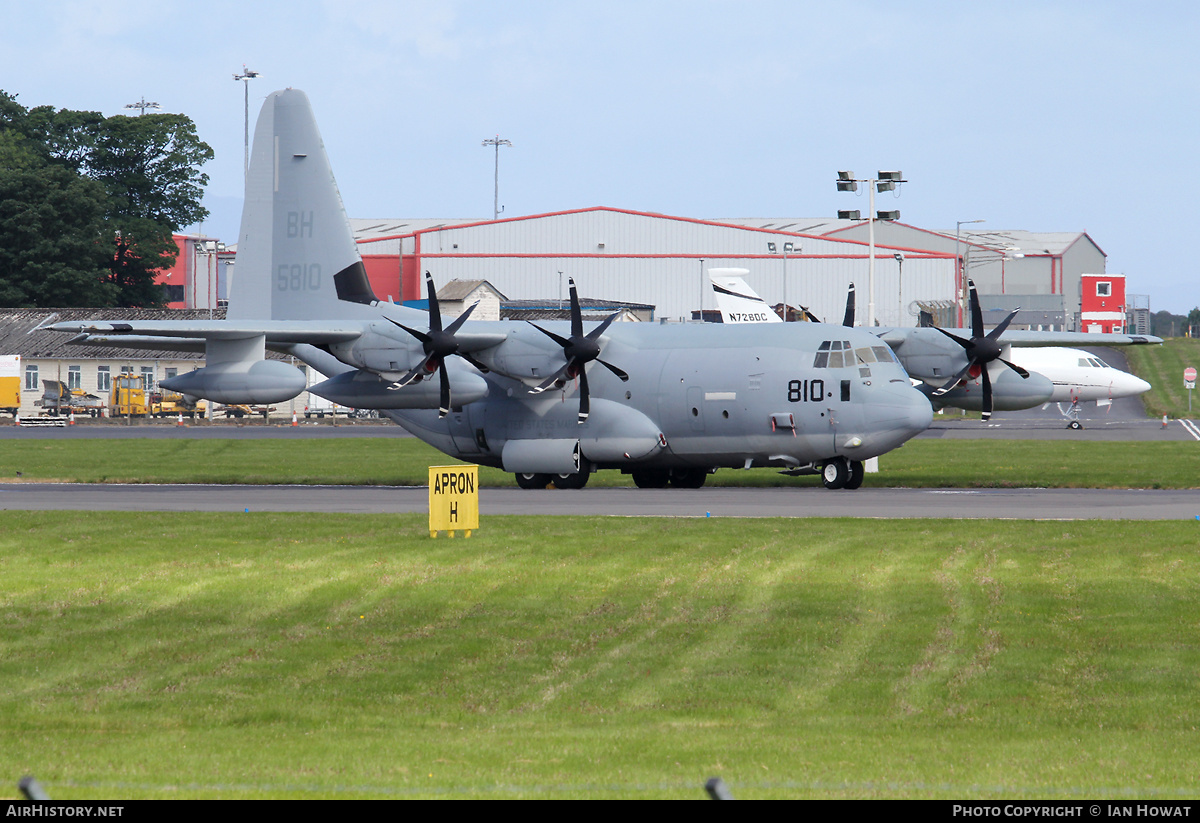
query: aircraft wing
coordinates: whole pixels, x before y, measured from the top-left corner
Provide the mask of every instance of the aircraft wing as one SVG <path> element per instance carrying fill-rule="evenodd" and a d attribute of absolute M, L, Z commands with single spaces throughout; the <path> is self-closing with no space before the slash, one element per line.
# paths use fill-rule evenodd
<path fill-rule="evenodd" d="M 1150 335 L 1108 334 L 1077 332 L 1016 330 L 1008 329 L 1003 332 L 1003 344 L 1018 347 L 1067 347 L 1090 346 L 1124 346 L 1163 343 L 1162 338 Z M 881 327 L 871 330 L 895 350 L 911 340 L 921 340 L 942 344 L 947 338 L 933 328 L 915 327 L 896 328 Z M 972 335 L 971 329 L 946 329 L 951 333 L 968 340 Z"/>
<path fill-rule="evenodd" d="M 178 339 L 187 341 L 204 340 L 238 340 L 264 336 L 267 345 L 279 345 L 305 343 L 316 345 L 348 342 L 356 339 L 364 333 L 365 327 L 363 323 L 309 323 L 301 321 L 277 321 L 265 320 L 249 322 L 223 321 L 80 321 L 56 323 L 46 327 L 52 330 L 78 334 L 71 342 L 77 344 L 122 345 L 120 338 L 128 335 L 131 342 L 135 339 L 157 338 L 161 348 L 172 348 L 171 340 Z"/>

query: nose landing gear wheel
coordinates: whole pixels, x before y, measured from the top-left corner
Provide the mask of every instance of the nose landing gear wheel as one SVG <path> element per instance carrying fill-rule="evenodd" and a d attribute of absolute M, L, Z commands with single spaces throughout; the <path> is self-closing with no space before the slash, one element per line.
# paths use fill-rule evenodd
<path fill-rule="evenodd" d="M 860 461 L 851 460 L 849 464 L 850 468 L 849 475 L 845 488 L 851 490 L 858 489 L 862 484 L 865 474 L 864 464 Z"/>
<path fill-rule="evenodd" d="M 843 458 L 835 458 L 825 463 L 822 472 L 822 477 L 825 487 L 832 490 L 844 488 L 850 480 L 851 474 L 849 462 Z"/>

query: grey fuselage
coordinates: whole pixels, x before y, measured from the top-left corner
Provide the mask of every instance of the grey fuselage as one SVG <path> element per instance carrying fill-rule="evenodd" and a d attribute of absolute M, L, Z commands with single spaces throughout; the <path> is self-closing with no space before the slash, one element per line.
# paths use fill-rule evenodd
<path fill-rule="evenodd" d="M 610 326 L 603 338 L 603 358 L 629 372 L 625 383 L 597 364 L 588 365 L 593 410 L 587 422 L 578 423 L 577 380 L 539 395 L 530 394 L 528 382 L 544 379 L 563 359 L 546 337 L 526 323 L 468 323 L 470 332 L 505 334 L 505 342 L 476 356 L 489 367 L 487 396 L 439 418 L 433 410 L 387 410 L 382 412 L 436 448 L 457 458 L 514 471 L 569 471 L 569 452 L 574 444 L 594 468 L 703 468 L 760 466 L 805 467 L 839 456 L 859 461 L 885 453 L 926 429 L 931 420 L 932 408 L 880 340 L 863 331 L 824 324 L 777 324 L 753 326 L 620 323 Z M 874 363 L 816 367 L 818 350 L 833 343 L 848 351 L 873 349 Z M 567 334 L 565 322 L 546 324 L 546 328 Z"/>

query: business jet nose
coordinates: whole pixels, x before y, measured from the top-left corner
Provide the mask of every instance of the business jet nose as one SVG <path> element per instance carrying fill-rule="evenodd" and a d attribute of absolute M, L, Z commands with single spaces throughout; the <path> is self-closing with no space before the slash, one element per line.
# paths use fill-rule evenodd
<path fill-rule="evenodd" d="M 1119 376 L 1119 379 L 1115 380 L 1113 386 L 1114 391 L 1113 393 L 1114 397 L 1121 396 L 1132 396 L 1141 394 L 1153 388 L 1148 382 L 1131 374 L 1125 373 Z"/>

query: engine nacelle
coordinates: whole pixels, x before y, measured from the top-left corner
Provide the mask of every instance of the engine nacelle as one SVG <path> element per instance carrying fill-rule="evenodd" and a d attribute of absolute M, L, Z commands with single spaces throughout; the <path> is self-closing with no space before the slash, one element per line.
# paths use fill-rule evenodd
<path fill-rule="evenodd" d="M 992 387 L 993 407 L 997 411 L 1030 409 L 1049 401 L 1054 391 L 1054 385 L 1047 377 L 1032 371 L 1026 379 L 1006 368 L 990 371 Z M 950 406 L 979 411 L 982 407 L 982 384 L 977 378 L 958 386 L 939 397 L 932 396 L 937 387 L 927 384 L 916 386 L 920 391 L 928 396 L 935 407 Z"/>
<path fill-rule="evenodd" d="M 224 362 L 161 381 L 160 385 L 166 389 L 205 398 L 215 402 L 232 405 L 277 403 L 291 399 L 304 390 L 306 383 L 303 373 L 295 367 L 281 361 L 259 360 L 248 362 Z"/>
<path fill-rule="evenodd" d="M 309 392 L 337 404 L 353 408 L 374 409 L 437 409 L 440 401 L 440 386 L 437 374 L 400 388 L 392 388 L 395 384 L 366 369 L 341 374 L 310 387 Z M 488 395 L 487 381 L 483 377 L 452 364 L 446 364 L 450 383 L 451 401 L 454 406 L 462 406 L 482 399 Z"/>

